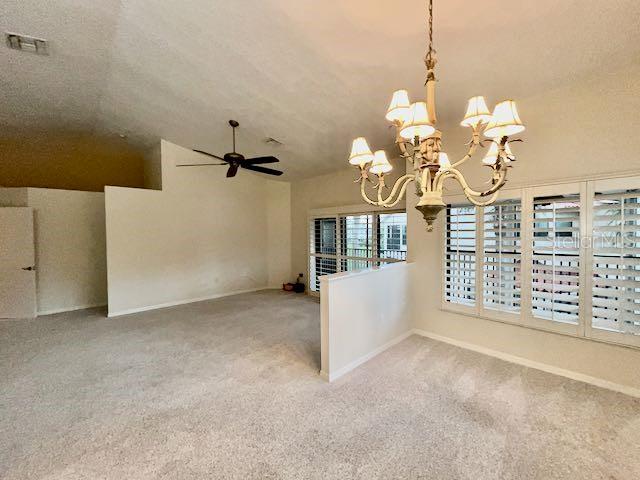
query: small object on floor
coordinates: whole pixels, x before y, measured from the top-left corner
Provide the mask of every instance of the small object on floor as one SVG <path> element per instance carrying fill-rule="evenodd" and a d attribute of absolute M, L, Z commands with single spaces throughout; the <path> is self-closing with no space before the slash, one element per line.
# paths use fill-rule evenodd
<path fill-rule="evenodd" d="M 304 274 L 300 273 L 297 278 L 295 283 L 284 283 L 283 286 L 283 290 L 286 291 L 293 291 L 297 293 L 304 293 L 305 291 L 305 284 L 301 282 L 302 277 L 303 279 L 303 275 Z"/>
<path fill-rule="evenodd" d="M 302 277 L 303 279 L 303 274 L 301 273 L 297 277 L 296 282 L 293 286 L 293 290 L 297 293 L 304 293 L 305 289 L 305 284 L 301 282 Z"/>

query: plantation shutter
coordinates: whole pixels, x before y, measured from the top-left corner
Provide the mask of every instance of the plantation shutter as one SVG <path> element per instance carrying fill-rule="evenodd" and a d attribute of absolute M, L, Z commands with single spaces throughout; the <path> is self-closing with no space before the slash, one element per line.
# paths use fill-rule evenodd
<path fill-rule="evenodd" d="M 516 313 L 520 311 L 521 286 L 520 281 L 521 255 L 521 206 L 520 201 L 509 201 L 484 207 L 483 232 L 483 303 L 485 308 Z"/>
<path fill-rule="evenodd" d="M 471 206 L 447 206 L 446 248 L 445 259 L 445 300 L 448 302 L 467 305 L 475 305 L 476 293 L 476 208 Z"/>
<path fill-rule="evenodd" d="M 340 272 L 360 270 L 389 264 L 406 260 L 407 249 L 406 220 L 406 212 L 363 213 L 314 218 L 310 219 L 309 230 L 310 234 L 309 243 L 309 290 L 316 292 L 320 292 L 320 277 Z"/>
<path fill-rule="evenodd" d="M 310 256 L 309 254 L 310 277 L 311 281 L 310 286 L 311 291 L 320 291 L 320 282 L 319 277 L 324 275 L 336 273 L 338 271 L 337 266 L 336 244 L 337 240 L 337 229 L 336 218 L 319 218 L 311 220 L 310 226 Z"/>
<path fill-rule="evenodd" d="M 341 249 L 341 271 L 352 271 L 373 267 L 376 263 L 370 260 L 374 255 L 374 216 L 371 214 L 363 214 L 361 215 L 351 215 L 340 217 L 341 233 L 341 238 L 342 242 Z"/>
<path fill-rule="evenodd" d="M 640 190 L 609 193 L 596 193 L 594 197 L 593 212 L 593 264 L 592 297 L 592 328 L 630 334 L 640 335 Z"/>
<path fill-rule="evenodd" d="M 532 299 L 532 313 L 535 317 L 562 323 L 579 324 L 579 276 L 580 228 L 580 199 L 578 194 L 564 196 L 535 198 L 533 206 Z"/>
<path fill-rule="evenodd" d="M 400 260 L 406 259 L 407 247 L 407 216 L 406 212 L 398 212 L 396 213 L 381 213 L 378 217 L 378 257 Z"/>

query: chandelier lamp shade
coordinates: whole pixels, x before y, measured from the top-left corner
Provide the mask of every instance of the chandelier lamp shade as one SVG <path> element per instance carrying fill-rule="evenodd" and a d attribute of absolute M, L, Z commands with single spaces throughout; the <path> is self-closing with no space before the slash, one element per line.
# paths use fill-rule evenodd
<path fill-rule="evenodd" d="M 353 165 L 359 166 L 362 168 L 366 167 L 367 164 L 373 161 L 374 156 L 369 147 L 365 138 L 359 137 L 353 141 L 352 149 L 351 154 L 349 159 L 349 163 Z"/>
<path fill-rule="evenodd" d="M 459 160 L 452 163 L 447 154 L 441 151 L 442 134 L 437 128 L 435 100 L 435 73 L 436 59 L 433 47 L 433 0 L 428 0 L 429 14 L 428 18 L 429 44 L 425 60 L 427 72 L 426 83 L 426 101 L 411 102 L 407 90 L 398 90 L 394 92 L 386 114 L 386 119 L 396 127 L 396 144 L 402 157 L 411 164 L 410 172 L 398 178 L 387 194 L 388 188 L 385 184 L 385 177 L 393 168 L 384 151 L 380 150 L 373 153 L 364 136 L 353 140 L 349 163 L 359 169 L 360 177 L 355 181 L 360 183 L 361 195 L 367 203 L 377 206 L 391 208 L 398 204 L 404 196 L 409 183 L 414 182 L 418 201 L 416 208 L 422 213 L 430 232 L 440 211 L 446 207 L 443 198 L 444 180 L 453 179 L 459 183 L 467 199 L 473 204 L 479 206 L 489 205 L 496 201 L 500 189 L 505 185 L 508 170 L 515 159 L 509 144 L 515 140 L 511 138 L 525 130 L 513 100 L 505 100 L 497 104 L 491 113 L 483 96 L 475 96 L 469 99 L 466 111 L 460 125 L 470 129 L 471 137 L 466 155 Z M 480 192 L 472 189 L 458 168 L 473 157 L 479 146 L 488 148 L 481 162 L 491 170 L 490 187 Z M 375 198 L 370 198 L 365 186 L 371 182 L 377 194 Z"/>

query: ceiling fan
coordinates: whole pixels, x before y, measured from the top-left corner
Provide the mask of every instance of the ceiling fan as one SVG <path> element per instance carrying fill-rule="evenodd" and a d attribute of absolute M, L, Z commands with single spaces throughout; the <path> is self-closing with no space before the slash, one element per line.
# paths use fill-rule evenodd
<path fill-rule="evenodd" d="M 280 161 L 275 157 L 271 156 L 258 157 L 246 159 L 242 154 L 236 152 L 236 145 L 235 130 L 240 124 L 234 120 L 229 120 L 228 124 L 232 127 L 233 135 L 233 152 L 227 153 L 222 157 L 203 151 L 195 149 L 193 151 L 224 161 L 225 163 L 212 163 L 190 164 L 183 164 L 177 166 L 197 166 L 220 165 L 230 165 L 225 176 L 229 178 L 235 176 L 239 168 L 243 168 L 249 170 L 270 175 L 280 176 L 284 173 L 281 171 L 264 167 L 257 166 L 257 164 L 262 164 L 275 163 Z"/>

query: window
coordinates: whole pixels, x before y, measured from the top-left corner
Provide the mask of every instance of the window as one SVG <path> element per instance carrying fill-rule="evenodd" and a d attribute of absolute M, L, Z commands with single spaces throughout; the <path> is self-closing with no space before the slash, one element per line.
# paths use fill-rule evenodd
<path fill-rule="evenodd" d="M 447 207 L 443 254 L 444 258 L 442 308 L 486 318 L 554 332 L 640 348 L 640 176 L 536 186 L 504 191 L 505 199 L 484 207 L 454 204 Z"/>
<path fill-rule="evenodd" d="M 446 245 L 445 264 L 445 298 L 447 302 L 472 306 L 476 300 L 476 208 L 467 206 L 448 206 L 447 211 Z"/>
<path fill-rule="evenodd" d="M 385 213 L 379 214 L 378 231 L 378 257 L 388 259 L 405 260 L 407 249 L 407 221 L 406 212 L 400 213 Z"/>
<path fill-rule="evenodd" d="M 635 335 L 640 335 L 640 190 L 595 193 L 593 202 L 592 279 L 592 297 L 591 328 L 599 330 Z"/>
<path fill-rule="evenodd" d="M 531 289 L 532 313 L 536 318 L 578 325 L 579 313 L 580 200 L 579 195 L 535 198 L 533 204 L 532 280 Z"/>
<path fill-rule="evenodd" d="M 341 271 L 350 271 L 364 269 L 373 266 L 372 262 L 367 259 L 373 258 L 373 224 L 374 218 L 372 214 L 363 214 L 340 217 L 341 229 L 342 234 L 341 257 Z"/>
<path fill-rule="evenodd" d="M 390 263 L 406 260 L 407 242 L 406 223 L 406 212 L 394 212 L 392 213 L 370 213 L 341 215 L 324 218 L 313 218 L 310 222 L 310 244 L 309 249 L 310 291 L 320 292 L 320 276 L 339 272 L 359 270 Z"/>
<path fill-rule="evenodd" d="M 521 305 L 521 290 L 520 279 L 521 257 L 521 207 L 519 199 L 495 204 L 484 208 L 483 231 L 483 300 L 485 308 L 513 313 L 519 313 Z"/>
<path fill-rule="evenodd" d="M 336 218 L 322 218 L 312 220 L 310 251 L 310 277 L 314 283 L 309 286 L 313 290 L 319 290 L 319 282 L 317 279 L 319 276 L 338 272 L 337 267 L 336 242 L 337 238 L 336 233 Z"/>

